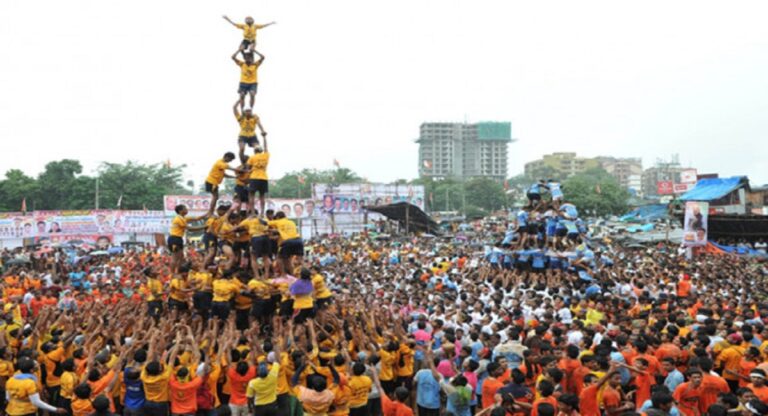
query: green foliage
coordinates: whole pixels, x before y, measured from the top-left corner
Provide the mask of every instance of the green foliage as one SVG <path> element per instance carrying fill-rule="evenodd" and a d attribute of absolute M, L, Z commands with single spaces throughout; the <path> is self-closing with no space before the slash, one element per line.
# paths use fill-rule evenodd
<path fill-rule="evenodd" d="M 115 209 L 122 194 L 122 209 L 162 209 L 162 196 L 168 194 L 185 194 L 191 191 L 182 183 L 183 166 L 170 167 L 163 164 L 142 164 L 130 161 L 124 164 L 103 162 L 98 169 L 96 176 L 82 175 L 83 167 L 78 160 L 64 159 L 59 161 L 49 162 L 37 178 L 29 177 L 19 170 L 10 170 L 6 172 L 5 179 L 0 180 L 0 209 L 7 211 L 17 211 L 21 209 L 22 200 L 26 198 L 28 210 L 51 210 L 90 209 L 95 208 L 96 192 L 96 182 L 98 177 L 100 209 Z"/>
<path fill-rule="evenodd" d="M 311 185 L 314 183 L 331 183 L 338 184 L 362 182 L 366 180 L 347 168 L 338 168 L 331 170 L 321 170 L 307 169 L 291 172 L 285 175 L 270 185 L 270 196 L 276 198 L 307 198 L 311 196 L 312 192 Z"/>
<path fill-rule="evenodd" d="M 576 205 L 581 212 L 587 212 L 602 215 L 620 214 L 626 212 L 628 200 L 630 196 L 627 190 L 621 188 L 617 181 L 604 170 L 600 168 L 594 168 L 568 178 L 564 183 L 562 187 L 566 200 Z"/>
<path fill-rule="evenodd" d="M 465 182 L 452 178 L 447 178 L 440 180 L 436 180 L 429 178 L 420 178 L 410 183 L 424 186 L 428 210 L 435 211 L 458 211 L 468 213 L 472 213 L 476 216 L 480 216 L 489 212 L 507 207 L 508 203 L 503 184 L 492 179 L 486 178 L 476 178 L 470 179 Z"/>

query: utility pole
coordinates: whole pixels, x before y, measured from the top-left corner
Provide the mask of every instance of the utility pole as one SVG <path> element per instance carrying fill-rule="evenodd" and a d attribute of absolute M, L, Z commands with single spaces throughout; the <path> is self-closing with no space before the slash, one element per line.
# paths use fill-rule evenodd
<path fill-rule="evenodd" d="M 95 182 L 95 209 L 98 210 L 99 208 L 99 178 L 97 175 Z"/>

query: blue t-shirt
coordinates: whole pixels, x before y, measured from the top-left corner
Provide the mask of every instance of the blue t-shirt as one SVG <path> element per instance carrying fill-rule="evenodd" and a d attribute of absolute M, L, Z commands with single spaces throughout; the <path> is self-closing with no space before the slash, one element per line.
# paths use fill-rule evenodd
<path fill-rule="evenodd" d="M 542 252 L 538 251 L 532 254 L 532 267 L 537 268 L 543 268 L 545 267 L 545 263 L 546 257 Z"/>
<path fill-rule="evenodd" d="M 521 211 L 517 214 L 518 226 L 521 227 L 527 226 L 528 219 L 530 214 L 526 211 Z"/>
<path fill-rule="evenodd" d="M 417 404 L 422 407 L 428 409 L 440 409 L 440 384 L 434 377 L 431 370 L 424 369 L 417 372 L 415 376 L 415 381 L 417 384 Z"/>
<path fill-rule="evenodd" d="M 145 401 L 145 396 L 142 383 L 140 379 L 134 380 L 130 380 L 127 375 L 129 370 L 127 367 L 124 371 L 124 383 L 126 387 L 126 390 L 124 402 L 125 407 L 131 410 L 139 410 L 143 408 Z"/>

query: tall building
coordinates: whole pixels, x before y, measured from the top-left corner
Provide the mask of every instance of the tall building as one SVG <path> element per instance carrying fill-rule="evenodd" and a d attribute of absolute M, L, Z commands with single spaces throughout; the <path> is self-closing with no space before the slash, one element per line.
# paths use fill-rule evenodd
<path fill-rule="evenodd" d="M 488 177 L 499 180 L 504 180 L 507 175 L 508 154 L 507 145 L 512 142 L 511 133 L 511 122 L 479 122 L 474 124 L 460 123 L 431 123 L 423 123 L 420 127 L 420 137 L 416 141 L 419 145 L 419 176 L 437 178 L 452 177 L 462 179 L 477 177 Z"/>
<path fill-rule="evenodd" d="M 667 195 L 675 193 L 675 184 L 678 184 L 690 182 L 690 180 L 683 177 L 685 173 L 693 171 L 694 175 L 693 183 L 695 183 L 695 169 L 687 168 L 680 165 L 678 155 L 674 154 L 669 161 L 661 159 L 657 159 L 656 164 L 643 172 L 642 179 L 642 191 L 644 196 L 654 196 Z M 664 190 L 664 184 L 672 189 Z"/>

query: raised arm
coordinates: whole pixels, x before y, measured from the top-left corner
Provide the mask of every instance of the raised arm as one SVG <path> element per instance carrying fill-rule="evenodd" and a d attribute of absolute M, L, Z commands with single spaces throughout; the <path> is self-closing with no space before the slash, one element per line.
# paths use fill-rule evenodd
<path fill-rule="evenodd" d="M 233 109 L 234 116 L 238 119 L 240 119 L 241 115 L 239 108 L 240 101 L 239 100 L 234 104 Z"/>
<path fill-rule="evenodd" d="M 236 27 L 237 27 L 237 24 L 231 20 L 228 16 L 224 15 L 223 14 L 223 19 L 230 23 L 232 25 Z"/>
<path fill-rule="evenodd" d="M 241 52 L 239 49 L 232 55 L 231 59 L 237 64 L 239 66 L 244 62 L 237 59 L 237 55 Z"/>
<path fill-rule="evenodd" d="M 254 53 L 259 56 L 259 58 L 256 62 L 256 64 L 260 66 L 264 60 L 265 58 L 265 56 L 259 52 L 255 50 L 254 49 Z"/>

